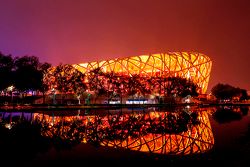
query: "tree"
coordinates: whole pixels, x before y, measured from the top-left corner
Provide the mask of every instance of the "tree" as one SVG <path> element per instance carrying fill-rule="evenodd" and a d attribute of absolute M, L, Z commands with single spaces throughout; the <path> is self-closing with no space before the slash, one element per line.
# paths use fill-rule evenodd
<path fill-rule="evenodd" d="M 19 91 L 27 93 L 27 91 L 30 91 L 41 90 L 42 85 L 43 73 L 43 72 L 40 67 L 41 67 L 42 64 L 39 62 L 39 58 L 34 56 L 25 56 L 23 57 L 17 57 L 14 59 L 15 69 L 14 74 L 14 78 L 15 86 Z"/>
<path fill-rule="evenodd" d="M 127 78 L 128 81 L 126 85 L 127 94 L 128 96 L 132 96 L 136 95 L 136 94 L 140 96 L 141 95 L 145 95 L 146 91 L 144 86 L 142 84 L 142 78 L 138 75 L 135 74 L 135 75 L 128 76 L 128 80 Z"/>
<path fill-rule="evenodd" d="M 117 95 L 120 89 L 120 87 L 121 83 L 117 80 L 120 79 L 119 76 L 118 76 L 113 72 L 108 72 L 110 73 L 105 73 L 104 76 L 105 81 L 104 82 L 105 85 L 104 86 L 107 94 L 108 102 L 109 104 L 109 101 Z"/>
<path fill-rule="evenodd" d="M 6 90 L 6 88 L 13 84 L 14 84 L 13 79 L 14 60 L 13 59 L 11 55 L 5 55 L 0 52 L 0 91 Z"/>
<path fill-rule="evenodd" d="M 105 85 L 106 87 L 108 100 L 112 100 L 110 99 L 120 97 L 120 101 L 122 104 L 122 96 L 124 96 L 128 91 L 128 84 L 129 76 L 125 76 L 117 74 L 113 72 L 109 72 L 111 73 L 107 73 L 103 76 L 105 76 Z"/>
<path fill-rule="evenodd" d="M 88 84 L 88 88 L 91 92 L 92 90 L 96 96 L 99 96 L 106 95 L 108 90 L 107 89 L 107 83 L 105 83 L 106 81 L 105 75 L 103 71 L 99 68 L 100 67 L 96 68 L 90 71 L 87 76 Z"/>
<path fill-rule="evenodd" d="M 83 74 L 72 66 L 73 65 L 65 64 L 66 65 L 61 64 L 56 67 L 52 67 L 48 69 L 46 74 L 44 77 L 44 84 L 47 85 L 48 89 L 52 91 L 54 91 L 56 90 L 60 92 L 62 96 L 61 103 L 63 103 L 63 100 L 66 94 L 76 94 L 78 98 L 78 100 L 80 100 L 80 96 L 86 91 L 87 87 L 84 81 L 85 81 L 85 75 Z M 54 93 L 56 92 L 51 92 Z"/>
<path fill-rule="evenodd" d="M 169 77 L 168 76 L 167 81 L 165 88 L 166 93 L 167 91 L 167 96 L 173 96 L 186 97 L 188 95 L 194 96 L 198 96 L 198 92 L 197 91 L 198 87 L 195 83 L 190 80 L 185 79 L 187 78 L 175 77 Z"/>
<path fill-rule="evenodd" d="M 27 56 L 11 58 L 13 57 L 10 55 L 3 55 L 0 51 L 0 79 L 1 77 L 0 84 L 0 91 L 5 91 L 6 94 L 6 92 L 8 87 L 13 86 L 14 86 L 15 90 L 15 91 L 19 91 L 21 94 L 25 94 L 29 91 L 32 91 L 32 95 L 34 91 L 43 91 L 43 76 L 44 72 L 47 68 L 51 66 L 49 63 L 41 63 L 39 62 L 39 58 L 34 56 Z"/>
<path fill-rule="evenodd" d="M 219 83 L 217 84 L 211 89 L 211 93 L 218 99 L 220 100 L 224 100 L 227 99 L 232 100 L 232 98 L 237 97 L 240 99 L 238 100 L 243 100 L 247 99 L 248 95 L 247 96 L 247 91 L 244 89 L 234 87 L 228 84 L 223 84 Z"/>
<path fill-rule="evenodd" d="M 248 100 L 248 95 L 247 90 L 243 89 L 239 90 L 241 91 L 241 95 L 240 100 Z"/>
<path fill-rule="evenodd" d="M 42 82 L 41 80 L 42 83 L 40 89 L 41 93 L 42 91 L 43 97 L 43 105 L 45 102 L 45 93 L 49 90 L 49 86 L 48 85 L 44 83 L 44 78 L 46 75 L 48 71 L 48 69 L 52 68 L 51 67 L 51 64 L 47 63 L 43 63 L 42 65 L 41 63 L 40 69 L 43 75 Z"/>
<path fill-rule="evenodd" d="M 66 93 L 68 93 L 72 92 L 72 83 L 69 82 L 69 81 L 71 77 L 71 70 L 73 70 L 71 65 L 65 64 L 66 65 L 61 64 L 55 68 L 54 74 L 56 86 L 55 89 L 59 91 L 60 92 L 62 97 L 61 100 L 61 102 L 62 104 L 65 97 Z"/>
<path fill-rule="evenodd" d="M 86 92 L 87 88 L 87 86 L 85 82 L 85 74 L 81 73 L 81 72 L 74 68 L 71 72 L 72 72 L 72 75 L 70 79 L 69 80 L 70 84 L 71 83 L 73 93 L 76 95 L 79 102 L 78 104 L 80 104 L 80 99 L 82 95 Z"/>

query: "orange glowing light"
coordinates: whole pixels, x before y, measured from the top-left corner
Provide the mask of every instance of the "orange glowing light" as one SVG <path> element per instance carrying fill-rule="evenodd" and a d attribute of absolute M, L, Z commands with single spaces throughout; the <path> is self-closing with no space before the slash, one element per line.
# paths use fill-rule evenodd
<path fill-rule="evenodd" d="M 200 53 L 190 52 L 170 52 L 166 53 L 163 53 L 147 55 L 136 56 L 123 58 L 118 58 L 111 60 L 78 64 L 72 65 L 77 69 L 83 73 L 88 72 L 96 68 L 101 68 L 105 72 L 112 72 L 124 75 L 130 76 L 134 74 L 137 74 L 141 76 L 148 77 L 158 76 L 165 77 L 177 77 L 177 76 L 185 78 L 190 79 L 200 87 L 200 93 L 205 93 L 207 89 L 212 65 L 212 62 L 209 57 L 205 55 Z"/>
<path fill-rule="evenodd" d="M 186 132 L 182 132 L 178 134 L 165 134 L 149 133 L 138 138 L 134 138 L 130 137 L 125 140 L 113 140 L 111 141 L 107 140 L 102 143 L 105 147 L 105 145 L 113 147 L 122 147 L 137 151 L 164 154 L 178 155 L 179 154 L 185 155 L 197 153 L 203 153 L 213 148 L 214 143 L 214 139 L 210 123 L 207 112 L 199 112 L 199 118 L 200 124 L 190 127 Z M 151 114 L 151 116 L 157 116 L 152 114 Z"/>
<path fill-rule="evenodd" d="M 94 140 L 103 146 L 107 146 L 117 148 L 124 148 L 136 151 L 160 154 L 177 155 L 185 155 L 203 153 L 212 149 L 214 145 L 214 138 L 208 115 L 209 112 L 201 111 L 196 112 L 198 124 L 188 124 L 184 126 L 188 128 L 180 131 L 171 131 L 171 128 L 172 127 L 180 129 L 180 126 L 173 126 L 176 125 L 183 125 L 177 123 L 175 118 L 183 118 L 181 114 L 185 111 L 175 112 L 160 112 L 154 111 L 147 113 L 124 113 L 118 117 L 118 115 L 106 115 L 102 116 L 88 115 L 81 117 L 81 123 L 78 125 L 80 129 L 75 128 L 72 132 L 72 126 L 70 126 L 76 118 L 76 116 L 67 116 L 63 119 L 59 116 L 52 116 L 34 113 L 34 118 L 41 120 L 48 120 L 48 123 L 53 124 L 49 129 L 45 129 L 42 134 L 49 137 L 53 137 L 53 134 L 58 135 L 58 132 L 62 133 L 63 137 L 74 141 L 74 133 L 78 133 L 78 136 L 82 136 L 81 141 L 86 144 L 89 140 L 89 139 Z M 153 127 L 155 125 L 164 125 L 165 122 L 165 128 L 170 130 L 170 131 L 158 131 L 157 128 L 146 132 L 145 129 Z M 139 123 L 144 123 L 144 125 L 131 131 L 131 128 L 138 127 Z M 70 124 L 63 124 L 59 121 L 65 121 Z M 114 139 L 113 137 L 122 134 L 124 135 Z M 126 129 L 124 125 L 132 125 Z M 72 136 L 68 133 L 71 129 Z M 62 126 L 52 126 L 58 124 Z M 78 131 L 82 129 L 86 129 L 83 131 Z M 128 129 L 132 133 L 128 133 Z M 99 139 L 95 137 L 99 135 Z M 117 117 L 117 120 L 112 119 Z M 152 122 L 152 125 L 147 123 Z M 123 124 L 128 123 L 130 124 Z"/>

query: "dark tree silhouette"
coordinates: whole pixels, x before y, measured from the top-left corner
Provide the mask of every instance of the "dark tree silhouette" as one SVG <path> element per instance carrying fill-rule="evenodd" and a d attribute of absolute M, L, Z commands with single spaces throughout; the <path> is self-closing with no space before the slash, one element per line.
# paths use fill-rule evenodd
<path fill-rule="evenodd" d="M 13 84 L 14 84 L 12 79 L 13 79 L 14 60 L 13 59 L 11 55 L 5 55 L 0 52 L 0 91 L 6 90 L 7 87 Z"/>
<path fill-rule="evenodd" d="M 39 91 L 43 92 L 44 90 L 43 79 L 44 71 L 51 65 L 48 63 L 44 63 L 44 64 L 39 62 L 39 58 L 34 56 L 26 56 L 22 57 L 16 57 L 14 60 L 15 69 L 14 74 L 14 80 L 15 88 L 23 94 L 25 95 L 29 91 Z"/>
<path fill-rule="evenodd" d="M 244 100 L 248 98 L 247 91 L 244 89 L 234 87 L 228 84 L 223 84 L 219 83 L 217 84 L 213 87 L 211 91 L 212 93 L 217 99 L 222 100 L 228 99 L 232 100 L 233 97 L 239 97 L 240 100 Z"/>
<path fill-rule="evenodd" d="M 217 108 L 216 112 L 214 112 L 212 116 L 214 120 L 215 120 L 219 123 L 223 124 L 224 123 L 228 123 L 234 121 L 240 120 L 247 114 L 248 110 L 248 108 L 232 107 L 228 108 Z"/>
<path fill-rule="evenodd" d="M 166 83 L 167 81 L 166 85 L 168 86 L 165 87 L 167 94 L 167 96 L 173 96 L 186 97 L 188 95 L 194 96 L 198 96 L 198 91 L 197 93 L 198 86 L 192 82 L 192 81 L 185 78 L 177 77 L 168 77 Z"/>
<path fill-rule="evenodd" d="M 47 73 L 49 68 L 51 68 L 51 64 L 47 63 L 43 63 L 42 65 L 41 63 L 40 69 L 43 74 L 42 83 L 40 89 L 40 90 L 43 94 L 43 103 L 45 103 L 45 95 L 48 90 L 49 90 L 49 87 L 46 83 L 45 85 L 44 79 Z"/>

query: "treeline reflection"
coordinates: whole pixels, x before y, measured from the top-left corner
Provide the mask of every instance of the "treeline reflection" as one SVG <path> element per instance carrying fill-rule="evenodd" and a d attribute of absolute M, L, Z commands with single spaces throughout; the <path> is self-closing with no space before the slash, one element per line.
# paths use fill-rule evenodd
<path fill-rule="evenodd" d="M 219 123 L 229 123 L 229 122 L 241 120 L 242 118 L 248 114 L 249 108 L 248 106 L 236 107 L 238 106 L 222 106 L 217 108 L 216 108 L 215 112 L 213 112 L 212 116 L 214 120 L 215 120 Z"/>
<path fill-rule="evenodd" d="M 111 112 L 105 112 L 105 114 L 98 114 L 90 111 L 88 114 L 79 112 L 73 116 L 63 116 L 61 115 L 55 116 L 54 113 L 48 114 L 36 112 L 27 116 L 22 113 L 18 119 L 10 119 L 11 113 L 6 113 L 10 115 L 2 116 L 1 124 L 6 128 L 13 129 L 23 121 L 26 125 L 29 119 L 31 124 L 37 126 L 37 131 L 42 137 L 54 142 L 56 146 L 72 146 L 81 143 L 90 143 L 96 146 L 106 146 L 118 148 L 124 148 L 137 151 L 173 155 L 179 154 L 183 155 L 206 152 L 212 148 L 214 144 L 214 139 L 208 115 L 208 112 L 199 110 L 189 110 L 179 109 L 174 112 L 170 111 L 153 111 L 149 110 L 137 112 L 125 112 L 121 111 Z"/>

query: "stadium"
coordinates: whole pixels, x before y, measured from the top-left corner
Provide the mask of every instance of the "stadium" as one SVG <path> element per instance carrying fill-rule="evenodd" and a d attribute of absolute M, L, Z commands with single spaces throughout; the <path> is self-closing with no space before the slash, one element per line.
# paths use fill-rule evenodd
<path fill-rule="evenodd" d="M 209 57 L 201 53 L 191 52 L 166 52 L 168 53 L 163 53 L 144 55 L 113 59 L 109 60 L 89 62 L 88 63 L 74 64 L 73 66 L 78 70 L 83 73 L 87 73 L 94 69 L 99 68 L 105 73 L 112 72 L 121 75 L 129 75 L 131 76 L 136 74 L 142 77 L 160 77 L 164 78 L 171 77 L 180 77 L 190 79 L 199 87 L 198 93 L 202 94 L 206 93 L 209 81 L 212 64 L 212 62 Z"/>

